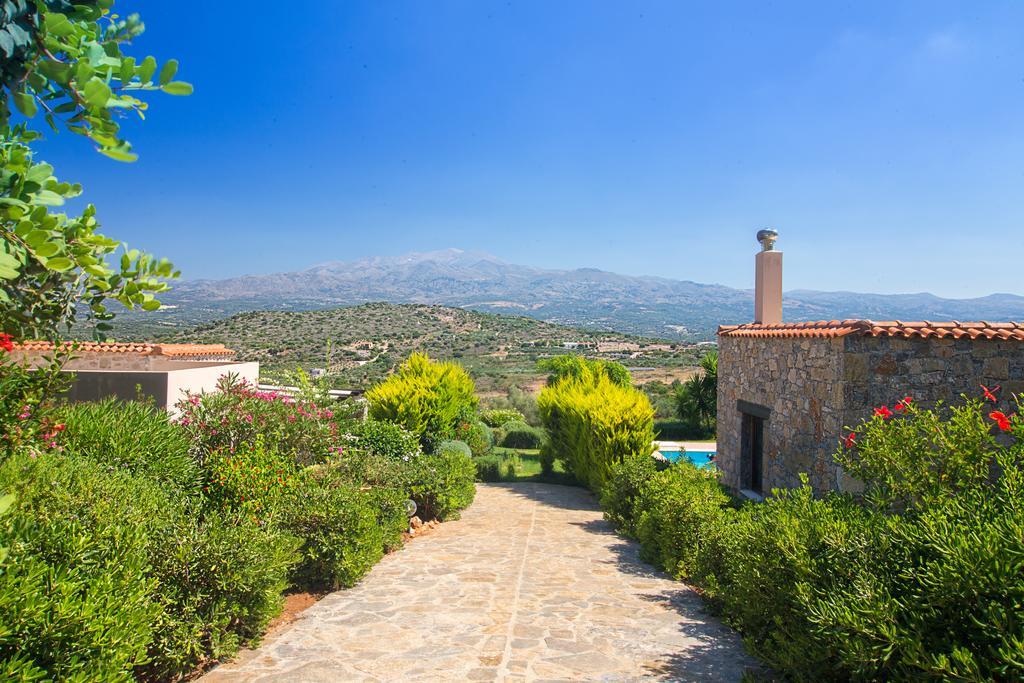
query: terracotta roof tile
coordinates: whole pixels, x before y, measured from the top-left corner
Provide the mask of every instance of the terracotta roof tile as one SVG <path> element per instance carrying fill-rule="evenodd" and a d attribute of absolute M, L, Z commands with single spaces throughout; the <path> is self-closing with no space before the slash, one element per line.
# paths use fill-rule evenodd
<path fill-rule="evenodd" d="M 222 344 L 160 344 L 128 342 L 98 342 L 84 341 L 75 343 L 66 342 L 61 345 L 67 347 L 76 344 L 75 353 L 130 353 L 146 355 L 185 358 L 183 357 L 225 356 L 234 354 L 233 350 L 228 349 Z M 33 352 L 45 352 L 54 350 L 54 343 L 46 341 L 26 341 L 15 344 L 15 349 Z"/>
<path fill-rule="evenodd" d="M 834 338 L 854 334 L 877 337 L 884 336 L 910 338 L 963 338 L 1010 339 L 1024 341 L 1024 323 L 1016 322 L 993 323 L 982 321 L 978 322 L 886 321 L 858 320 L 770 324 L 751 323 L 742 325 L 720 326 L 718 332 L 719 336 L 762 338 Z"/>

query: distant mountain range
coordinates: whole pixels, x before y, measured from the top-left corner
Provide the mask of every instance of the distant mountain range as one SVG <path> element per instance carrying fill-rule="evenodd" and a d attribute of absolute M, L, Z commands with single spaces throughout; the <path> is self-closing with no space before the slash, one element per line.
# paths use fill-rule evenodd
<path fill-rule="evenodd" d="M 748 322 L 752 315 L 753 291 L 656 277 L 633 277 L 595 269 L 555 270 L 510 264 L 485 254 L 449 249 L 396 257 L 373 257 L 351 262 L 330 262 L 297 272 L 180 282 L 163 301 L 177 307 L 161 313 L 169 325 L 191 324 L 247 310 L 308 310 L 371 302 L 438 304 L 489 312 L 521 315 L 570 326 L 684 340 L 710 339 L 718 325 Z M 789 321 L 855 318 L 918 320 L 1024 320 L 1024 297 L 1004 293 L 963 300 L 944 299 L 927 293 L 886 295 L 798 290 L 784 295 L 784 316 Z"/>

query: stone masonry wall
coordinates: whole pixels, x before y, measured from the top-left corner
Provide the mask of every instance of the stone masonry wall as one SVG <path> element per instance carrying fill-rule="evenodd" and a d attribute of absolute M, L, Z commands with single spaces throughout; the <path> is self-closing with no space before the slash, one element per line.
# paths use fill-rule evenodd
<path fill-rule="evenodd" d="M 873 407 L 884 404 L 889 405 L 908 395 L 924 407 L 931 407 L 940 400 L 947 404 L 959 402 L 962 394 L 980 398 L 980 383 L 992 387 L 1001 386 L 1000 396 L 1009 397 L 1011 393 L 1024 393 L 1024 345 L 1019 341 L 980 339 L 907 339 L 895 337 L 868 337 L 851 335 L 845 338 L 844 371 L 844 425 L 855 425 L 870 415 Z"/>
<path fill-rule="evenodd" d="M 739 488 L 742 414 L 737 407 L 737 401 L 742 400 L 770 408 L 771 414 L 764 424 L 763 465 L 763 490 L 799 486 L 799 473 L 806 472 L 815 491 L 824 491 L 834 487 L 839 478 L 839 469 L 831 459 L 841 437 L 843 422 L 843 340 L 826 338 L 764 339 L 722 336 L 719 340 L 718 428 L 717 459 L 724 484 L 734 489 Z"/>

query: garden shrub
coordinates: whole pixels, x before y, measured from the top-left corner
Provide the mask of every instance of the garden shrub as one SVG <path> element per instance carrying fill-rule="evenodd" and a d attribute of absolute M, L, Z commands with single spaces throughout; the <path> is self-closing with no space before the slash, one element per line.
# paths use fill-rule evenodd
<path fill-rule="evenodd" d="M 473 382 L 464 369 L 454 363 L 432 361 L 425 354 L 413 353 L 400 367 L 396 373 L 366 392 L 371 417 L 400 424 L 417 435 L 428 450 L 440 441 L 452 438 L 460 417 L 475 410 L 478 402 Z"/>
<path fill-rule="evenodd" d="M 161 549 L 154 559 L 154 570 L 160 582 L 155 599 L 164 609 L 157 622 L 153 642 L 150 647 L 151 662 L 142 668 L 146 678 L 158 680 L 174 679 L 189 673 L 204 662 L 231 658 L 242 644 L 253 644 L 259 640 L 272 618 L 280 612 L 283 592 L 288 585 L 289 570 L 298 560 L 299 541 L 272 528 L 227 514 L 208 514 L 200 523 L 179 525 L 173 536 L 163 538 Z"/>
<path fill-rule="evenodd" d="M 61 441 L 64 451 L 69 454 L 90 459 L 126 472 L 146 476 L 185 494 L 196 494 L 202 482 L 202 472 L 190 454 L 190 443 L 187 435 L 179 426 L 172 423 L 165 411 L 156 409 L 152 404 L 134 401 L 125 402 L 109 399 L 98 403 L 76 403 L 61 407 L 54 419 L 66 425 Z"/>
<path fill-rule="evenodd" d="M 816 498 L 810 486 L 774 492 L 762 503 L 733 508 L 710 474 L 681 462 L 651 476 L 647 462 L 628 460 L 617 466 L 601 496 L 607 517 L 626 532 L 634 529 L 646 557 L 678 576 L 689 577 L 743 634 L 751 650 L 788 678 L 802 680 L 1020 680 L 1024 672 L 1024 510 L 1024 422 L 1007 408 L 973 401 L 951 409 L 922 410 L 907 399 L 877 413 L 846 437 L 836 459 L 865 485 L 862 496 L 834 493 Z"/>
<path fill-rule="evenodd" d="M 646 509 L 647 502 L 644 498 L 648 486 L 656 472 L 655 460 L 649 456 L 634 456 L 625 458 L 613 466 L 612 474 L 600 493 L 600 502 L 605 517 L 615 528 L 632 537 L 636 538 L 636 523 L 641 512 Z"/>
<path fill-rule="evenodd" d="M 411 498 L 416 502 L 422 519 L 436 518 L 440 520 L 457 519 L 458 513 L 472 502 L 475 496 L 475 485 L 476 467 L 472 458 L 459 450 L 445 449 L 417 458 L 410 488 Z"/>
<path fill-rule="evenodd" d="M 383 525 L 379 498 L 371 491 L 363 491 L 357 486 L 331 474 L 330 468 L 309 468 L 298 475 L 295 485 L 289 488 L 280 505 L 276 525 L 302 540 L 301 554 L 302 558 L 293 575 L 293 583 L 306 588 L 351 587 L 383 556 L 386 538 L 391 540 L 396 531 L 400 534 L 407 524 L 403 513 L 398 520 L 394 515 L 386 515 L 387 528 Z"/>
<path fill-rule="evenodd" d="M 495 408 L 480 411 L 480 418 L 483 423 L 492 428 L 498 428 L 503 426 L 510 422 L 523 422 L 525 419 L 524 415 L 517 410 L 508 408 L 505 409 Z"/>
<path fill-rule="evenodd" d="M 9 552 L 0 566 L 0 670 L 13 674 L 11 680 L 131 680 L 132 667 L 144 661 L 160 608 L 151 598 L 157 582 L 148 574 L 151 517 L 159 517 L 165 500 L 149 486 L 139 486 L 126 474 L 107 475 L 96 463 L 79 463 L 57 456 L 33 459 L 23 455 L 11 458 L 0 470 L 0 490 L 17 491 L 15 506 L 0 519 L 0 544 Z"/>
<path fill-rule="evenodd" d="M 300 470 L 290 456 L 268 446 L 262 436 L 258 435 L 253 442 L 240 444 L 233 452 L 223 448 L 207 454 L 204 465 L 207 480 L 204 488 L 207 504 L 221 511 L 238 513 L 258 523 L 272 523 L 281 506 L 281 501 L 287 489 L 296 486 L 296 477 Z"/>
<path fill-rule="evenodd" d="M 484 482 L 497 482 L 502 480 L 502 468 L 503 460 L 500 456 L 494 455 L 490 455 L 473 459 L 476 469 L 478 480 Z"/>
<path fill-rule="evenodd" d="M 359 448 L 393 461 L 414 456 L 420 454 L 420 444 L 417 436 L 398 424 L 377 420 L 367 420 L 354 428 L 354 433 L 358 438 L 358 444 Z"/>
<path fill-rule="evenodd" d="M 651 455 L 653 444 L 653 410 L 646 395 L 631 387 L 610 379 L 605 364 L 590 366 L 585 359 L 579 359 L 584 363 L 578 371 L 558 379 L 542 391 L 537 401 L 547 435 L 542 454 L 542 468 L 549 474 L 555 457 L 564 460 L 567 470 L 595 492 L 600 492 L 614 465 L 625 458 L 637 455 Z"/>
<path fill-rule="evenodd" d="M 716 527 L 723 517 L 723 510 L 731 500 L 718 483 L 716 473 L 699 469 L 689 462 L 681 461 L 653 475 L 642 493 L 644 508 L 635 522 L 636 535 L 642 546 L 644 559 L 657 565 L 677 578 L 690 578 L 698 563 L 697 557 L 704 551 L 709 539 L 704 533 Z"/>
<path fill-rule="evenodd" d="M 478 457 L 486 455 L 491 452 L 494 442 L 494 436 L 492 431 L 487 425 L 473 419 L 458 422 L 455 432 L 456 439 L 466 444 L 470 449 L 472 455 Z"/>
<path fill-rule="evenodd" d="M 178 491 L 164 491 L 157 482 L 80 458 L 51 454 L 44 458 L 16 458 L 0 469 L 0 487 L 19 491 L 15 515 L 24 517 L 18 541 L 8 544 L 21 566 L 68 579 L 65 586 L 36 601 L 12 606 L 12 613 L 20 613 L 17 648 L 41 647 L 32 660 L 48 671 L 65 671 L 70 666 L 110 673 L 101 675 L 83 674 L 86 680 L 114 679 L 112 658 L 120 658 L 120 667 L 157 678 L 172 678 L 190 671 L 203 662 L 232 655 L 241 643 L 258 636 L 278 611 L 289 565 L 295 561 L 296 542 L 243 520 L 215 516 L 202 519 L 190 501 L 180 501 Z M 95 639 L 110 641 L 94 647 L 75 639 Z M 31 583 L 31 574 L 10 578 Z M 3 633 L 0 629 L 0 653 L 5 650 Z"/>
<path fill-rule="evenodd" d="M 468 457 L 472 457 L 472 452 L 469 446 L 464 442 L 456 440 L 442 441 L 437 445 L 436 450 L 437 452 L 448 451 L 454 451 L 463 454 Z"/>
<path fill-rule="evenodd" d="M 543 435 L 542 431 L 528 425 L 524 422 L 508 422 L 502 427 L 503 435 L 500 445 L 507 448 L 526 449 L 539 449 L 543 441 Z"/>

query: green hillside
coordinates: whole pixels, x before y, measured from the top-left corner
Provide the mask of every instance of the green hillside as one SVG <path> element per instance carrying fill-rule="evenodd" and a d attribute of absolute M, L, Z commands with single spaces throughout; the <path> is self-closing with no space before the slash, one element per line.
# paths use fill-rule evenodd
<path fill-rule="evenodd" d="M 353 388 L 368 387 L 414 351 L 424 351 L 436 358 L 456 360 L 471 372 L 481 392 L 503 391 L 509 387 L 534 388 L 544 379 L 534 366 L 538 359 L 561 353 L 574 352 L 617 360 L 636 369 L 634 375 L 638 382 L 679 378 L 695 365 L 698 353 L 693 347 L 676 342 L 612 333 L 589 332 L 522 317 L 506 316 L 440 306 L 375 303 L 329 310 L 291 312 L 275 311 L 246 312 L 170 335 L 164 340 L 225 344 L 238 352 L 238 359 L 260 361 L 263 373 L 271 380 L 282 371 L 296 367 L 328 369 L 334 386 Z"/>

